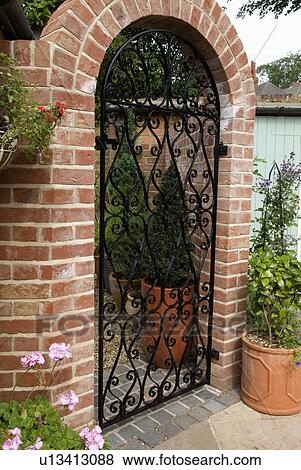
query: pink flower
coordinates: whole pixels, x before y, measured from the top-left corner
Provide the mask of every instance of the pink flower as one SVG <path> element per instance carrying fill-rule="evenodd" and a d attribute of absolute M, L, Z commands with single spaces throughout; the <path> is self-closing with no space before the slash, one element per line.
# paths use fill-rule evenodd
<path fill-rule="evenodd" d="M 70 349 L 70 345 L 66 345 L 66 343 L 53 343 L 49 348 L 49 357 L 54 360 L 56 361 L 60 361 L 64 358 L 70 358 L 72 357 L 72 353 Z"/>
<path fill-rule="evenodd" d="M 11 440 L 10 438 L 3 442 L 2 447 L 3 450 L 18 450 L 19 447 L 22 442 L 20 437 L 21 433 L 21 432 L 19 428 L 13 428 L 15 429 L 10 429 L 9 432 L 13 437 Z"/>
<path fill-rule="evenodd" d="M 85 441 L 85 448 L 89 450 L 101 450 L 103 447 L 104 443 L 104 439 L 101 428 L 99 426 L 95 426 L 94 428 L 90 430 L 87 427 L 82 430 L 79 435 L 80 435 L 81 439 Z"/>
<path fill-rule="evenodd" d="M 80 431 L 79 436 L 82 438 L 80 439 L 84 439 L 88 432 L 89 433 L 90 431 L 88 427 L 84 427 L 86 428 L 83 428 L 81 432 Z"/>
<path fill-rule="evenodd" d="M 43 440 L 42 442 L 41 437 L 38 436 L 34 444 L 35 445 L 29 446 L 25 449 L 27 450 L 37 450 L 41 449 L 43 445 Z"/>
<path fill-rule="evenodd" d="M 9 431 L 10 433 L 15 436 L 19 436 L 19 437 L 21 436 L 21 432 L 20 428 L 16 427 L 17 428 L 11 429 Z"/>
<path fill-rule="evenodd" d="M 70 411 L 73 411 L 75 407 L 75 406 L 79 401 L 79 399 L 75 392 L 72 389 L 71 391 L 64 393 L 60 396 L 60 402 L 62 405 L 63 406 L 67 406 Z"/>
<path fill-rule="evenodd" d="M 28 368 L 33 367 L 37 365 L 43 365 L 45 362 L 45 360 L 43 356 L 38 352 L 32 352 L 21 358 L 20 363 L 21 361 L 21 366 L 24 368 Z"/>

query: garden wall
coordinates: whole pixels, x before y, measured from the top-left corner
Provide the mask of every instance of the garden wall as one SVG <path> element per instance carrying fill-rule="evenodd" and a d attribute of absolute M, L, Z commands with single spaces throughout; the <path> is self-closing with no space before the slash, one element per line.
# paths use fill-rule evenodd
<path fill-rule="evenodd" d="M 30 373 L 19 386 L 21 373 L 19 359 L 26 351 L 37 350 L 45 353 L 52 341 L 65 341 L 71 344 L 74 356 L 58 369 L 52 391 L 52 400 L 56 403 L 58 394 L 63 389 L 74 389 L 80 396 L 80 404 L 69 419 L 70 424 L 77 427 L 93 418 L 94 280 L 93 244 L 94 222 L 94 90 L 101 62 L 112 39 L 126 26 L 132 23 L 174 30 L 191 40 L 207 60 L 217 82 L 222 106 L 221 139 L 228 147 L 228 156 L 220 159 L 216 267 L 216 290 L 214 312 L 213 346 L 221 353 L 220 360 L 212 365 L 212 384 L 223 389 L 230 388 L 238 382 L 240 375 L 240 336 L 245 324 L 245 295 L 251 202 L 253 126 L 255 101 L 253 80 L 242 44 L 228 18 L 216 2 L 211 0 L 126 0 L 68 0 L 54 12 L 39 41 L 0 42 L 0 49 L 17 58 L 27 80 L 36 87 L 35 95 L 42 102 L 61 100 L 69 107 L 62 124 L 56 133 L 50 156 L 30 160 L 27 155 L 18 154 L 11 165 L 0 174 L 0 302 L 1 358 L 0 374 L 1 400 L 12 398 L 11 387 L 17 384 L 14 396 L 21 400 L 34 379 Z"/>

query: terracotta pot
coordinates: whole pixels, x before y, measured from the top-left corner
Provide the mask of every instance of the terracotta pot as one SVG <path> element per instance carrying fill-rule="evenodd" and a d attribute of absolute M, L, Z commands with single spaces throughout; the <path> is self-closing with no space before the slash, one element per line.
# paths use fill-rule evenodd
<path fill-rule="evenodd" d="M 301 368 L 294 365 L 293 360 L 293 355 L 294 351 L 290 349 L 275 349 L 263 347 L 250 342 L 244 334 L 243 339 L 242 372 L 242 401 L 253 409 L 262 413 L 273 415 L 289 415 L 297 413 L 301 411 Z"/>
<path fill-rule="evenodd" d="M 165 288 L 161 299 L 162 292 L 160 287 L 152 286 L 147 279 L 142 279 L 141 286 L 141 291 L 147 313 L 146 325 L 143 334 L 143 343 L 145 352 L 147 356 L 152 357 L 153 364 L 160 368 L 170 368 L 172 358 L 177 367 L 180 365 L 184 353 L 188 343 L 183 340 L 188 333 L 193 311 L 193 286 L 187 287 L 183 297 L 185 304 L 182 314 L 181 320 L 177 320 L 178 307 L 178 296 L 176 288 Z M 153 357 L 153 347 L 156 351 Z M 167 338 L 169 342 L 169 346 L 167 346 Z"/>
<path fill-rule="evenodd" d="M 122 297 L 124 297 L 125 290 L 134 290 L 139 291 L 141 287 L 141 279 L 133 280 L 129 283 L 130 282 L 126 279 L 118 279 L 118 282 L 115 273 L 111 272 L 110 271 L 109 278 L 110 291 L 114 301 L 118 307 L 119 309 L 122 301 Z M 126 301 L 126 299 L 123 300 Z"/>
<path fill-rule="evenodd" d="M 136 315 L 141 309 L 142 300 L 141 298 L 141 294 L 140 292 L 135 290 L 128 293 L 127 296 L 126 308 L 126 312 L 129 316 Z"/>

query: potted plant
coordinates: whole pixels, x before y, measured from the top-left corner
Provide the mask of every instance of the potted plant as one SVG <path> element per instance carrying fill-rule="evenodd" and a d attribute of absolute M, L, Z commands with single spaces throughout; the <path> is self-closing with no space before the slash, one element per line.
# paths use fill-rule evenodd
<path fill-rule="evenodd" d="M 187 240 L 187 217 L 184 200 L 182 193 L 182 184 L 175 168 L 172 164 L 163 174 L 161 184 L 158 192 L 154 199 L 154 214 L 148 221 L 148 243 L 143 252 L 143 264 L 148 276 L 142 280 L 142 295 L 146 312 L 143 336 L 144 348 L 147 355 L 151 356 L 151 362 L 161 368 L 168 368 L 173 364 L 179 366 L 185 353 L 189 347 L 189 332 L 194 304 L 194 297 L 195 289 L 192 282 L 190 253 L 191 247 Z"/>
<path fill-rule="evenodd" d="M 142 183 L 133 157 L 129 152 L 120 151 L 122 152 L 118 157 L 115 164 L 112 168 L 108 181 L 106 209 L 106 224 L 105 233 L 106 253 L 109 261 L 113 269 L 109 276 L 110 291 L 119 308 L 123 300 L 126 303 L 126 296 L 125 292 L 134 289 L 139 290 L 142 276 L 140 258 L 140 250 L 141 242 L 144 236 L 144 195 Z"/>
<path fill-rule="evenodd" d="M 110 291 L 117 306 L 124 308 L 127 301 L 127 293 L 132 290 L 140 290 L 143 271 L 141 260 L 141 246 L 144 235 L 144 224 L 147 214 L 143 185 L 143 177 L 137 166 L 139 159 L 139 151 L 134 158 L 126 136 L 124 135 L 112 164 L 108 171 L 106 191 L 105 232 L 105 254 L 113 269 L 109 275 Z M 127 117 L 127 131 L 129 138 L 132 142 L 135 140 L 136 126 L 134 113 L 130 111 Z"/>
<path fill-rule="evenodd" d="M 297 260 L 293 247 L 295 242 L 289 231 L 297 217 L 298 205 L 297 187 L 301 177 L 301 165 L 295 165 L 293 155 L 279 167 L 274 164 L 268 178 L 260 178 L 257 188 L 262 197 L 263 204 L 260 210 L 261 216 L 256 219 L 257 223 L 250 259 L 247 305 L 248 317 L 248 330 L 243 336 L 242 377 L 242 399 L 245 404 L 260 412 L 275 415 L 287 415 L 301 412 L 301 327 L 300 323 L 301 263 Z"/>
<path fill-rule="evenodd" d="M 3 53 L 0 53 L 0 169 L 5 167 L 10 161 L 17 148 L 24 147 L 30 153 L 44 153 L 49 147 L 55 127 L 60 123 L 65 109 L 62 103 L 58 101 L 52 104 L 48 104 L 44 106 L 35 101 L 31 101 L 29 91 L 25 83 L 22 79 L 20 70 L 16 68 L 16 62 Z"/>

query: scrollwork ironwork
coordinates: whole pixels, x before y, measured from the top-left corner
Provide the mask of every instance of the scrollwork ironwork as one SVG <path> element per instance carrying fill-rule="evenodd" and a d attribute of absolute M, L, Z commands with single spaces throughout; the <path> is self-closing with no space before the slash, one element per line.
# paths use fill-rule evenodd
<path fill-rule="evenodd" d="M 105 74 L 101 99 L 102 108 L 101 139 L 112 139 L 118 147 L 102 149 L 100 160 L 104 200 L 101 215 L 101 261 L 107 260 L 112 268 L 110 293 L 104 290 L 104 284 L 100 281 L 100 375 L 102 380 L 99 407 L 100 418 L 105 426 L 208 382 L 210 375 L 214 268 L 214 258 L 218 169 L 217 154 L 220 112 L 218 92 L 212 75 L 206 62 L 195 48 L 182 38 L 164 30 L 147 30 L 139 33 L 123 44 L 114 56 Z M 109 366 L 106 361 L 106 355 L 110 355 Z"/>

